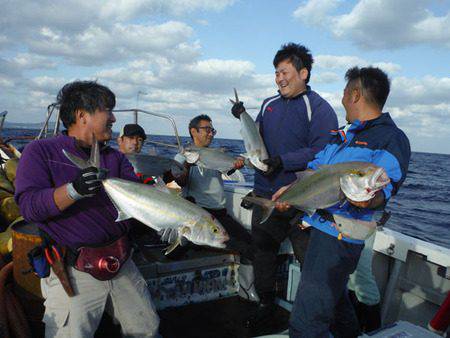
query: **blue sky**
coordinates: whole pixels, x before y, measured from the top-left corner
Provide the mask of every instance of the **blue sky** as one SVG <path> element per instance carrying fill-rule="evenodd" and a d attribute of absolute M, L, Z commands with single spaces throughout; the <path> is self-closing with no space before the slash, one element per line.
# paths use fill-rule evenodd
<path fill-rule="evenodd" d="M 302 43 L 311 50 L 315 58 L 310 85 L 333 105 L 341 123 L 344 124 L 344 112 L 340 103 L 346 70 L 353 66 L 376 65 L 385 70 L 392 80 L 391 94 L 385 108 L 409 137 L 414 151 L 450 153 L 450 134 L 446 127 L 450 118 L 450 2 L 439 0 L 371 0 L 355 1 L 333 0 L 287 1 L 181 0 L 84 1 L 17 0 L 3 3 L 0 21 L 0 110 L 9 110 L 8 120 L 16 122 L 38 122 L 43 120 L 47 105 L 54 101 L 58 90 L 67 82 L 77 79 L 95 79 L 111 88 L 117 94 L 117 108 L 135 108 L 139 90 L 139 108 L 174 115 L 181 134 L 186 135 L 189 118 L 201 113 L 210 114 L 219 133 L 217 137 L 240 138 L 238 121 L 231 117 L 229 99 L 235 86 L 247 107 L 258 108 L 263 99 L 275 93 L 272 58 L 283 43 L 292 42 Z M 171 130 L 167 124 L 144 117 L 141 122 L 149 134 L 166 134 Z M 118 131 L 122 124 L 130 120 L 131 116 L 119 116 L 115 127 Z M 249 110 L 255 116 L 258 109 Z"/>

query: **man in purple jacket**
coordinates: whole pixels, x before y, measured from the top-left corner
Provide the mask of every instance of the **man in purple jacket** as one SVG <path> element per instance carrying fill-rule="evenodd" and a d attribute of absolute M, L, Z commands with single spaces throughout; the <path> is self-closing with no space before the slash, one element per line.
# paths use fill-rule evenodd
<path fill-rule="evenodd" d="M 292 182 L 296 179 L 295 172 L 304 170 L 309 162 L 331 139 L 330 131 L 338 127 L 337 117 L 331 105 L 308 86 L 313 60 L 311 53 L 307 48 L 298 44 L 290 43 L 283 46 L 276 54 L 273 61 L 275 69 L 275 81 L 279 90 L 278 94 L 264 100 L 256 120 L 270 158 L 264 161 L 269 167 L 268 172 L 255 171 L 254 193 L 258 196 L 270 199 L 280 187 Z M 275 281 L 277 266 L 277 254 L 281 244 L 286 237 L 290 237 L 295 255 L 302 263 L 309 232 L 300 230 L 297 225 L 291 225 L 290 221 L 295 215 L 276 212 L 266 221 L 260 224 L 262 216 L 260 207 L 255 205 L 253 209 L 252 224 L 252 235 L 255 248 L 255 257 L 253 263 L 255 274 L 255 286 L 261 301 L 256 314 L 249 319 L 247 326 L 254 327 L 267 323 L 274 309 L 275 289 Z M 233 106 L 232 113 L 237 118 L 245 109 L 241 101 Z"/>
<path fill-rule="evenodd" d="M 115 105 L 115 96 L 108 88 L 95 82 L 79 81 L 64 85 L 57 98 L 60 109 L 60 117 L 67 130 L 55 137 L 32 142 L 24 150 L 17 170 L 15 198 L 25 219 L 36 224 L 59 247 L 63 248 L 74 257 L 66 269 L 76 296 L 70 297 L 66 294 L 60 281 L 52 271 L 50 276 L 41 280 L 42 295 L 46 298 L 44 319 L 47 337 L 92 337 L 96 331 L 104 310 L 112 305 L 114 317 L 120 322 L 123 335 L 128 336 L 153 337 L 158 335 L 159 320 L 145 281 L 130 258 L 130 248 L 127 237 L 129 221 L 116 222 L 117 212 L 101 185 L 99 168 L 91 167 L 81 170 L 75 167 L 63 154 L 63 150 L 84 159 L 88 159 L 94 138 L 102 144 L 100 151 L 101 167 L 107 169 L 107 176 L 137 181 L 131 165 L 123 154 L 106 145 L 112 135 L 112 126 L 115 120 L 112 110 Z M 105 257 L 100 256 L 107 245 L 114 250 Z M 98 280 L 99 273 L 107 279 Z"/>

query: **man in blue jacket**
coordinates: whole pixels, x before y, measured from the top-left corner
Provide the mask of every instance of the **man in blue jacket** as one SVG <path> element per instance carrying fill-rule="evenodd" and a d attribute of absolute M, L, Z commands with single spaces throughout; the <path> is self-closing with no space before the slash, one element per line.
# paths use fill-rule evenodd
<path fill-rule="evenodd" d="M 347 199 L 346 203 L 340 203 L 310 216 L 305 215 L 303 221 L 312 227 L 301 278 L 290 319 L 290 337 L 329 337 L 330 328 L 335 337 L 356 337 L 359 333 L 358 322 L 348 297 L 346 288 L 349 276 L 356 268 L 364 245 L 363 241 L 341 236 L 335 225 L 333 215 L 353 219 L 372 220 L 376 209 L 383 209 L 390 197 L 396 194 L 406 175 L 411 152 L 408 138 L 395 124 L 388 113 L 381 113 L 389 93 L 390 85 L 387 75 L 379 69 L 370 67 L 362 68 L 354 67 L 347 71 L 346 76 L 347 84 L 345 88 L 342 103 L 346 111 L 346 118 L 350 125 L 337 131 L 334 139 L 308 165 L 309 169 L 317 170 L 320 166 L 352 161 L 370 162 L 384 168 L 391 181 L 384 189 L 377 192 L 373 198 L 365 202 L 357 202 Z M 289 206 L 285 203 L 276 203 L 279 211 L 287 210 Z M 287 187 L 283 187 L 271 199 L 276 200 Z"/>
<path fill-rule="evenodd" d="M 264 161 L 270 167 L 266 173 L 255 171 L 254 193 L 258 196 L 269 198 L 281 187 L 292 182 L 296 179 L 295 171 L 305 170 L 307 164 L 331 139 L 330 131 L 337 129 L 338 125 L 336 114 L 330 104 L 308 86 L 313 62 L 313 57 L 307 48 L 298 44 L 290 43 L 283 46 L 276 54 L 273 61 L 275 69 L 275 81 L 279 90 L 278 94 L 264 100 L 259 114 L 256 120 L 270 158 Z M 303 252 L 308 237 L 296 226 L 289 223 L 294 215 L 284 214 L 275 212 L 266 222 L 260 223 L 262 216 L 260 207 L 255 205 L 253 210 L 252 223 L 252 237 L 255 248 L 255 257 L 253 263 L 255 274 L 255 286 L 260 298 L 260 303 L 256 314 L 251 317 L 247 325 L 254 328 L 269 319 L 274 309 L 275 291 L 275 281 L 277 266 L 277 254 L 281 244 L 285 238 L 290 237 L 296 255 L 302 262 Z M 233 116 L 238 117 L 245 109 L 241 101 L 235 104 L 232 109 Z"/>

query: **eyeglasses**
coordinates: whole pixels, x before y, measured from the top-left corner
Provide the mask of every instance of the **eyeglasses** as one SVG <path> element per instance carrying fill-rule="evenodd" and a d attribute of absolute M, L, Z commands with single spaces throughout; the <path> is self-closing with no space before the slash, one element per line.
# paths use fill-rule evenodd
<path fill-rule="evenodd" d="M 205 130 L 207 134 L 212 133 L 214 136 L 217 132 L 217 130 L 213 128 L 208 126 L 203 126 L 205 127 L 199 127 L 196 129 L 203 129 Z"/>

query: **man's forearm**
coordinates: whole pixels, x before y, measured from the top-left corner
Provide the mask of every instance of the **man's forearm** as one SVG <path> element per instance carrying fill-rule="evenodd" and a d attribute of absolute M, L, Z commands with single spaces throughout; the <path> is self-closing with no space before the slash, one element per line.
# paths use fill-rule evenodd
<path fill-rule="evenodd" d="M 183 187 L 187 185 L 189 177 L 190 168 L 192 165 L 186 162 L 182 165 L 184 165 L 185 169 L 182 174 L 176 177 L 175 178 L 176 183 L 180 186 Z"/>
<path fill-rule="evenodd" d="M 185 173 L 184 173 L 175 178 L 176 183 L 180 186 L 183 187 L 187 185 L 188 178 L 189 174 L 189 172 Z"/>

